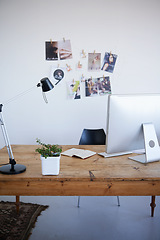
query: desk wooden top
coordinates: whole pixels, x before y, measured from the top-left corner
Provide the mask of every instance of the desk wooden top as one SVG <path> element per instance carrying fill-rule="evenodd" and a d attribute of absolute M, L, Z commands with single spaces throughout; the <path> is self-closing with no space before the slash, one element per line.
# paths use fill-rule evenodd
<path fill-rule="evenodd" d="M 74 184 L 81 184 L 81 191 L 77 192 L 74 188 L 74 192 L 66 192 L 66 195 L 77 195 L 81 193 L 81 195 L 141 195 L 141 190 L 143 195 L 160 195 L 160 162 L 156 162 L 147 164 L 142 164 L 129 159 L 128 160 L 128 155 L 109 158 L 103 158 L 97 154 L 91 157 L 84 160 L 74 157 L 69 157 L 61 155 L 60 166 L 60 172 L 58 176 L 43 176 L 41 172 L 41 164 L 40 155 L 37 153 L 35 153 L 36 145 L 13 145 L 12 148 L 15 159 L 17 163 L 22 164 L 26 166 L 26 171 L 23 173 L 15 175 L 8 175 L 0 174 L 0 195 L 8 193 L 4 190 L 6 185 L 2 186 L 2 184 L 6 184 L 10 185 L 14 188 L 13 184 L 22 182 L 29 183 L 34 182 L 45 183 L 49 184 L 58 182 L 62 184 L 66 183 L 69 185 Z M 82 184 L 88 187 L 87 188 L 93 184 L 93 182 L 99 184 L 113 184 L 113 186 L 116 181 L 116 188 L 113 192 L 111 190 L 106 193 L 102 192 L 98 194 L 93 193 L 83 194 L 82 188 L 83 188 Z M 62 152 L 73 147 L 91 150 L 97 152 L 102 152 L 105 150 L 105 146 L 100 146 L 96 145 L 92 146 L 82 145 L 66 145 L 62 147 Z M 8 154 L 5 148 L 0 150 L 0 164 L 8 163 Z M 125 193 L 134 183 L 134 188 L 136 191 L 136 183 L 141 184 L 142 186 L 138 193 L 134 193 L 133 191 Z M 42 194 L 40 192 L 35 194 L 33 192 L 27 193 L 19 190 L 19 195 L 46 195 L 45 194 L 45 192 Z M 118 189 L 125 184 L 130 182 L 130 185 L 128 185 L 126 190 L 123 189 L 123 192 Z M 152 186 L 148 192 L 142 191 L 143 187 L 147 189 L 147 186 Z M 14 193 L 10 186 L 10 190 L 9 195 Z M 156 184 L 155 191 L 150 191 Z M 61 193 L 58 195 L 65 195 L 65 192 Z M 150 185 L 145 186 L 144 182 Z M 109 190 L 111 187 L 107 185 Z M 50 195 L 48 191 L 47 195 Z M 26 185 L 22 187 L 25 188 Z"/>
<path fill-rule="evenodd" d="M 95 181 L 104 181 L 105 179 L 116 180 L 160 180 L 160 162 L 149 163 L 147 164 L 142 164 L 129 159 L 128 158 L 129 155 L 115 157 L 109 158 L 104 158 L 97 154 L 84 160 L 79 158 L 61 155 L 60 166 L 60 172 L 58 176 L 42 176 L 41 169 L 41 164 L 40 155 L 37 153 L 35 153 L 36 145 L 13 145 L 12 149 L 15 159 L 17 163 L 25 165 L 27 169 L 26 172 L 16 175 L 6 175 L 0 174 L 0 180 L 9 179 L 11 178 L 12 180 L 16 179 L 47 178 L 53 178 L 58 180 L 62 180 L 66 179 L 70 181 L 74 180 L 81 181 L 91 179 L 91 174 Z M 105 150 L 105 146 L 101 146 L 73 145 L 66 145 L 62 147 L 62 152 L 73 147 L 78 148 L 91 150 L 97 152 L 101 152 Z M 8 154 L 6 149 L 0 149 L 0 164 L 7 163 L 8 161 Z"/>

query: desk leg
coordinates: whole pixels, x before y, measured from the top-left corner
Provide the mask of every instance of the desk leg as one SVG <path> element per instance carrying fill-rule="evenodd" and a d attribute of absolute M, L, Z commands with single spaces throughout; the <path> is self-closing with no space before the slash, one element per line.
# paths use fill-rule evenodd
<path fill-rule="evenodd" d="M 19 210 L 20 200 L 19 202 L 20 198 L 19 196 L 16 196 L 16 201 L 15 205 L 16 205 L 17 214 L 19 214 Z"/>
<path fill-rule="evenodd" d="M 151 210 L 151 217 L 155 216 L 154 215 L 154 208 L 156 207 L 155 200 L 155 196 L 152 196 L 151 199 L 151 204 L 150 202 Z"/>
<path fill-rule="evenodd" d="M 80 196 L 78 196 L 78 204 L 77 206 L 79 209 L 80 205 Z"/>

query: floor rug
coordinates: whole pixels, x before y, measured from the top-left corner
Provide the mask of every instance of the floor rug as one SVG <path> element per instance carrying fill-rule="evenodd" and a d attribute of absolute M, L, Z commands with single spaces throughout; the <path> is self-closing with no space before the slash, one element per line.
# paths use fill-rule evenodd
<path fill-rule="evenodd" d="M 31 229 L 33 228 L 37 218 L 40 214 L 44 210 L 49 206 L 45 206 L 36 204 L 26 203 L 20 202 L 19 211 L 19 213 L 17 213 L 15 203 L 13 202 L 5 202 L 1 201 L 0 204 L 0 240 L 26 240 L 30 234 Z"/>

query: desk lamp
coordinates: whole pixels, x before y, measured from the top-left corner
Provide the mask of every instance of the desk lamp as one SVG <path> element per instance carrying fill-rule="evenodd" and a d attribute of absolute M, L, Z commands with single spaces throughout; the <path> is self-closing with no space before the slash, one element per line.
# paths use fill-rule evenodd
<path fill-rule="evenodd" d="M 26 168 L 25 166 L 20 164 L 16 164 L 16 162 L 14 158 L 12 150 L 9 139 L 6 127 L 5 126 L 5 125 L 2 114 L 2 109 L 3 105 L 1 103 L 0 106 L 0 123 L 4 139 L 7 149 L 9 157 L 9 163 L 0 167 L 0 173 L 5 174 L 18 174 L 23 172 L 27 169 Z M 47 77 L 44 78 L 39 81 L 41 82 L 37 84 L 37 87 L 41 87 L 42 89 L 42 91 L 43 97 L 46 103 L 48 103 L 45 94 L 45 92 L 49 91 L 54 88 L 54 87 L 50 81 Z M 18 95 L 18 97 L 27 93 L 30 89 L 25 92 L 21 93 L 23 94 Z M 12 99 L 8 101 L 9 102 L 15 98 Z"/>

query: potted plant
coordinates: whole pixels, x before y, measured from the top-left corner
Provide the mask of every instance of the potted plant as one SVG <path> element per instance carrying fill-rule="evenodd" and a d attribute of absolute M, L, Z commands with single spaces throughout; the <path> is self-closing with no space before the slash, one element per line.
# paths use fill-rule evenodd
<path fill-rule="evenodd" d="M 62 148 L 62 147 L 58 145 L 54 145 L 42 143 L 40 139 L 36 139 L 36 142 L 42 147 L 38 147 L 35 151 L 42 155 L 39 157 L 41 158 L 42 168 L 42 175 L 57 175 L 59 174 L 60 166 L 60 159 Z"/>

